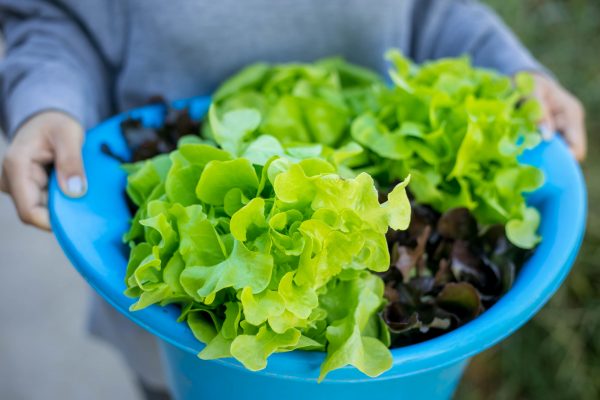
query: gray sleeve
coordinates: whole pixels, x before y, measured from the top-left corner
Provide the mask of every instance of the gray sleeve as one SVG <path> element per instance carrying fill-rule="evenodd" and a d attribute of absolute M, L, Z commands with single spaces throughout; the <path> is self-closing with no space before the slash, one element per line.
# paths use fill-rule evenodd
<path fill-rule="evenodd" d="M 0 124 L 10 137 L 20 125 L 31 116 L 45 110 L 58 110 L 68 113 L 87 127 L 94 125 L 98 120 L 111 112 L 111 90 L 114 72 L 117 67 L 118 49 L 105 49 L 93 32 L 103 28 L 110 33 L 111 26 L 105 23 L 110 19 L 108 1 L 94 1 L 96 10 L 88 15 L 95 15 L 97 22 L 107 26 L 91 26 L 79 18 L 77 8 L 88 7 L 92 1 L 12 0 L 0 0 L 0 25 L 3 30 L 6 49 L 5 59 L 0 63 Z M 120 33 L 118 29 L 113 29 L 111 34 Z"/>
<path fill-rule="evenodd" d="M 489 8 L 474 0 L 414 0 L 412 12 L 412 28 L 409 49 L 409 55 L 417 62 L 446 57 L 453 57 L 468 54 L 471 58 L 474 65 L 494 69 L 506 75 L 512 75 L 519 71 L 536 71 L 548 73 L 544 67 L 539 63 L 535 59 L 497 15 Z"/>

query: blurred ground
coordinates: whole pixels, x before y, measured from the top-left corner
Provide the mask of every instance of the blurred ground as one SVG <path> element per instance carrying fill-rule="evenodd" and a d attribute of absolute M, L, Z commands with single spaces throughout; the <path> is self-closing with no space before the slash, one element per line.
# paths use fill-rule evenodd
<path fill-rule="evenodd" d="M 589 191 L 589 211 L 588 230 L 582 251 L 573 272 L 567 282 L 551 302 L 534 320 L 504 343 L 477 357 L 469 368 L 456 397 L 463 400 L 504 399 L 583 399 L 600 400 L 600 157 L 600 53 L 594 47 L 600 40 L 600 2 L 587 0 L 485 0 L 494 6 L 538 57 L 584 102 L 588 110 L 588 127 L 590 139 L 589 159 L 584 165 Z M 6 195 L 0 198 L 0 399 L 15 400 L 59 399 L 64 400 L 139 399 L 129 372 L 110 348 L 87 337 L 84 332 L 84 317 L 86 305 L 86 284 L 69 265 L 52 236 L 22 226 L 16 219 L 12 205 Z"/>

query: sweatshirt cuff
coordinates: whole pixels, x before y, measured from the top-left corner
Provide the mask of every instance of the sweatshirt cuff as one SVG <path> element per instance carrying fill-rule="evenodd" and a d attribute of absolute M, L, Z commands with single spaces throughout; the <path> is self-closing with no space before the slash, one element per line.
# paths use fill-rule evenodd
<path fill-rule="evenodd" d="M 46 70 L 44 74 L 35 74 L 26 76 L 14 87 L 6 100 L 5 109 L 6 133 L 11 140 L 19 128 L 31 117 L 41 112 L 52 110 L 64 112 L 72 117 L 86 127 L 92 126 L 96 119 L 90 107 L 86 107 L 84 90 L 75 82 L 73 77 L 67 78 L 68 72 L 60 73 L 50 73 Z"/>

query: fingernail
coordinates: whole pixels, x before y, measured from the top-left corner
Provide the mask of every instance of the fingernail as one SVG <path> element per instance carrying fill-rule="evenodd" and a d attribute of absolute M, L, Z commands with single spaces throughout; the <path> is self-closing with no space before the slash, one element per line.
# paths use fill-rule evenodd
<path fill-rule="evenodd" d="M 543 140 L 548 141 L 552 139 L 554 135 L 554 131 L 547 126 L 549 125 L 544 124 L 540 124 L 539 127 L 540 132 L 543 139 Z"/>
<path fill-rule="evenodd" d="M 81 176 L 72 176 L 68 178 L 66 183 L 67 189 L 67 194 L 71 197 L 79 197 L 83 195 L 85 190 L 83 180 Z"/>

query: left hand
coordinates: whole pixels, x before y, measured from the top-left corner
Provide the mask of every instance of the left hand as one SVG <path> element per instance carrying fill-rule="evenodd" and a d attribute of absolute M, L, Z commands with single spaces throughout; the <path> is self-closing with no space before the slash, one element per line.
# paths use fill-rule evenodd
<path fill-rule="evenodd" d="M 587 140 L 585 122 L 585 111 L 580 101 L 565 89 L 556 81 L 542 74 L 533 74 L 536 84 L 534 95 L 541 104 L 543 115 L 539 125 L 542 127 L 542 135 L 546 130 L 546 137 L 553 132 L 558 131 L 563 135 L 569 146 L 574 156 L 579 161 L 585 160 L 587 149 Z"/>

